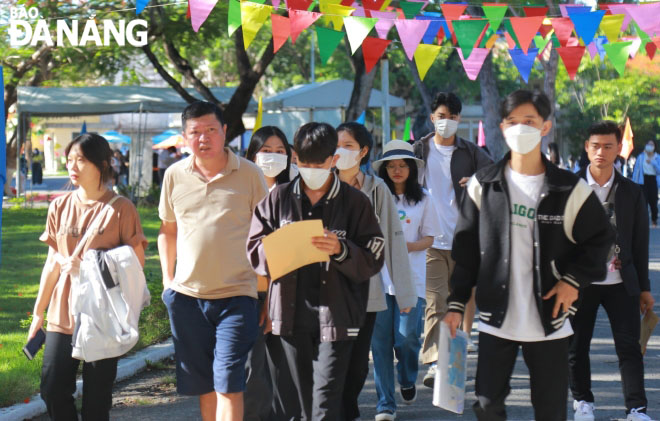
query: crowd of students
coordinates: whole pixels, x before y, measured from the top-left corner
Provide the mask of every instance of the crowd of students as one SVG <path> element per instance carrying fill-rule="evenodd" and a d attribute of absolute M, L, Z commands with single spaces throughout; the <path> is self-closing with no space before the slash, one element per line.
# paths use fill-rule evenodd
<path fill-rule="evenodd" d="M 484 150 L 456 135 L 463 105 L 452 92 L 436 95 L 430 118 L 435 130 L 412 144 L 396 139 L 384 145 L 382 156 L 368 167 L 374 139 L 363 125 L 351 122 L 335 127 L 313 121 L 298 128 L 291 145 L 281 129 L 267 125 L 254 133 L 244 159 L 225 146 L 226 125 L 219 107 L 207 102 L 191 103 L 182 113 L 183 135 L 193 155 L 172 164 L 162 175 L 158 245 L 163 278 L 162 299 L 168 309 L 176 356 L 177 392 L 198 397 L 203 420 L 360 420 L 358 399 L 368 374 L 371 350 L 378 401 L 376 421 L 395 420 L 398 400 L 407 405 L 416 401 L 419 359 L 426 365 L 423 385 L 434 387 L 440 324 L 445 322 L 453 334 L 460 327 L 470 334 L 476 306 L 480 312 L 475 412 L 480 420 L 506 420 L 505 400 L 519 347 L 529 370 L 535 420 L 565 420 L 569 385 L 577 421 L 594 420 L 594 397 L 590 389 L 589 348 L 597 310 L 602 303 L 610 319 L 620 368 L 628 420 L 647 420 L 642 357 L 639 341 L 640 314 L 654 307 L 648 277 L 648 211 L 643 189 L 613 169 L 621 147 L 621 128 L 608 121 L 593 124 L 584 147 L 591 163 L 577 175 L 553 165 L 541 152 L 541 137 L 550 131 L 552 106 L 545 94 L 519 90 L 505 97 L 500 110 L 502 132 L 511 151 L 495 164 Z M 75 327 L 67 309 L 72 277 L 77 273 L 81 257 L 69 255 L 87 226 L 115 194 L 105 186 L 111 175 L 111 152 L 104 138 L 86 133 L 67 146 L 67 168 L 75 190 L 52 202 L 42 240 L 49 246 L 29 338 L 43 325 L 43 312 L 49 308 L 41 392 L 52 420 L 77 419 L 73 395 L 78 360 L 71 358 L 71 336 Z M 262 239 L 288 223 L 321 219 L 325 231 L 309 244 L 330 256 L 329 262 L 304 266 L 272 281 Z M 83 250 L 131 245 L 142 262 L 146 243 L 135 207 L 126 199 L 117 201 Z M 108 420 L 117 358 L 83 363 L 83 420 Z M 643 170 L 658 168 L 650 159 Z"/>

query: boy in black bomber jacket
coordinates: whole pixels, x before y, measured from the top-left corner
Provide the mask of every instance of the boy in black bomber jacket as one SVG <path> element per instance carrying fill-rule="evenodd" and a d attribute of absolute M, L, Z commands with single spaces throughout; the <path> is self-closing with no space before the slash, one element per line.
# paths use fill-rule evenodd
<path fill-rule="evenodd" d="M 473 407 L 479 420 L 506 420 L 505 399 L 510 391 L 510 379 L 520 346 L 529 371 L 534 418 L 538 421 L 565 420 L 568 383 L 568 344 L 572 329 L 567 317 L 577 311 L 573 304 L 578 299 L 578 289 L 604 278 L 607 255 L 613 240 L 613 232 L 600 202 L 589 186 L 575 175 L 554 166 L 541 153 L 541 137 L 551 130 L 551 105 L 545 94 L 519 90 L 509 95 L 501 105 L 501 128 L 511 152 L 497 163 L 478 171 L 470 180 L 461 207 L 452 250 L 456 265 L 451 280 L 452 292 L 448 299 L 449 312 L 444 320 L 454 334 L 462 319 L 462 313 L 472 288 L 476 286 L 476 301 L 479 312 L 479 349 L 476 384 L 477 401 Z"/>
<path fill-rule="evenodd" d="M 301 410 L 294 418 L 305 420 L 339 420 L 343 418 L 341 398 L 353 340 L 357 337 L 365 317 L 370 277 L 379 272 L 383 264 L 384 240 L 368 197 L 361 192 L 340 181 L 338 177 L 330 171 L 338 158 L 335 154 L 338 138 L 334 127 L 324 123 L 309 123 L 299 128 L 294 137 L 294 149 L 297 153 L 300 176 L 288 183 L 277 186 L 257 207 L 254 212 L 247 247 L 248 257 L 257 274 L 269 276 L 261 239 L 286 224 L 306 219 L 321 219 L 326 228 L 324 237 L 316 237 L 311 245 L 330 254 L 330 262 L 307 265 L 271 283 L 269 291 L 269 311 L 273 334 L 279 335 L 295 389 L 280 392 L 297 394 Z M 284 408 L 288 415 L 292 408 Z"/>

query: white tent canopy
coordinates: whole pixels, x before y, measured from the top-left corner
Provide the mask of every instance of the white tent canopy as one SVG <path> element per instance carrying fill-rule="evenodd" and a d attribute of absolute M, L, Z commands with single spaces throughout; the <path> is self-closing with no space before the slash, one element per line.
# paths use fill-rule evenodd
<path fill-rule="evenodd" d="M 263 106 L 264 110 L 303 110 L 312 109 L 316 110 L 329 109 L 344 109 L 348 108 L 349 103 L 353 89 L 353 82 L 348 80 L 339 79 L 329 81 L 295 86 L 274 95 L 263 100 Z M 380 90 L 372 89 L 368 105 L 369 108 L 379 108 L 383 105 L 384 97 Z M 389 101 L 390 107 L 402 107 L 406 105 L 404 99 L 395 96 L 389 95 Z"/>
<path fill-rule="evenodd" d="M 18 87 L 18 94 L 17 109 L 19 113 L 27 113 L 33 116 L 57 116 L 90 115 L 129 113 L 180 113 L 188 104 L 175 90 L 168 88 L 129 86 L 103 86 L 101 87 Z M 217 87 L 210 90 L 221 103 L 228 103 L 236 88 L 226 87 Z M 256 112 L 256 102 L 251 98 L 247 112 Z M 197 98 L 202 99 L 201 95 L 193 89 L 186 89 L 190 94 Z"/>

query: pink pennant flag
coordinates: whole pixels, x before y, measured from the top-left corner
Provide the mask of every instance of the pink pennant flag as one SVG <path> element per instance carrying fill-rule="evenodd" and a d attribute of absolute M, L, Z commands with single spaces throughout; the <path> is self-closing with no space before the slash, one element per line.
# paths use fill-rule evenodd
<path fill-rule="evenodd" d="M 480 119 L 479 123 L 478 132 L 478 138 L 477 145 L 480 147 L 485 147 L 486 143 L 485 134 L 483 126 L 483 123 Z"/>
<path fill-rule="evenodd" d="M 189 4 L 190 10 L 192 27 L 196 33 L 205 21 L 216 4 L 218 0 L 189 0 Z"/>
<path fill-rule="evenodd" d="M 628 11 L 641 30 L 651 37 L 655 36 L 656 34 L 660 34 L 660 3 L 649 3 L 651 4 L 629 5 Z"/>
<path fill-rule="evenodd" d="M 281 0 L 270 0 L 272 1 L 272 5 L 274 10 L 277 11 L 281 2 Z"/>
<path fill-rule="evenodd" d="M 412 62 L 415 51 L 428 27 L 431 21 L 427 20 L 418 20 L 398 19 L 393 23 L 396 27 L 405 52 L 409 60 Z"/>
<path fill-rule="evenodd" d="M 375 26 L 376 31 L 380 39 L 387 39 L 387 36 L 394 23 L 396 19 L 396 12 L 391 12 L 371 11 L 371 17 L 379 19 Z"/>
<path fill-rule="evenodd" d="M 622 32 L 627 30 L 629 24 L 632 19 L 632 15 L 629 12 L 629 8 L 636 7 L 638 5 L 624 4 L 609 4 L 608 7 L 610 11 L 613 15 L 616 14 L 622 14 L 625 16 L 623 22 L 621 29 Z"/>
<path fill-rule="evenodd" d="M 350 7 L 355 8 L 355 9 L 351 15 L 351 16 L 358 17 L 367 17 L 364 8 L 356 3 L 355 3 Z"/>
<path fill-rule="evenodd" d="M 457 49 L 462 63 L 468 77 L 472 81 L 476 80 L 482 66 L 490 51 L 490 49 L 486 48 L 474 48 L 471 53 L 468 59 L 464 59 L 462 52 L 460 48 Z"/>
<path fill-rule="evenodd" d="M 592 60 L 593 60 L 598 53 L 598 49 L 596 44 L 595 41 L 592 41 L 587 47 L 587 49 L 589 53 Z"/>

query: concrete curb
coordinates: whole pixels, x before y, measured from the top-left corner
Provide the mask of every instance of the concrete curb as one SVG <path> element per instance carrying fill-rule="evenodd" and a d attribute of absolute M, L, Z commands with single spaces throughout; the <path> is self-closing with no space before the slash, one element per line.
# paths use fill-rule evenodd
<path fill-rule="evenodd" d="M 145 368 L 148 362 L 156 362 L 174 355 L 174 347 L 171 337 L 168 340 L 148 347 L 129 357 L 123 358 L 118 363 L 116 382 L 129 378 Z M 38 393 L 32 397 L 28 403 L 21 403 L 5 408 L 0 409 L 0 421 L 21 421 L 38 416 L 46 412 L 46 406 Z M 75 398 L 81 397 L 82 392 L 82 380 L 77 380 L 76 387 Z"/>

